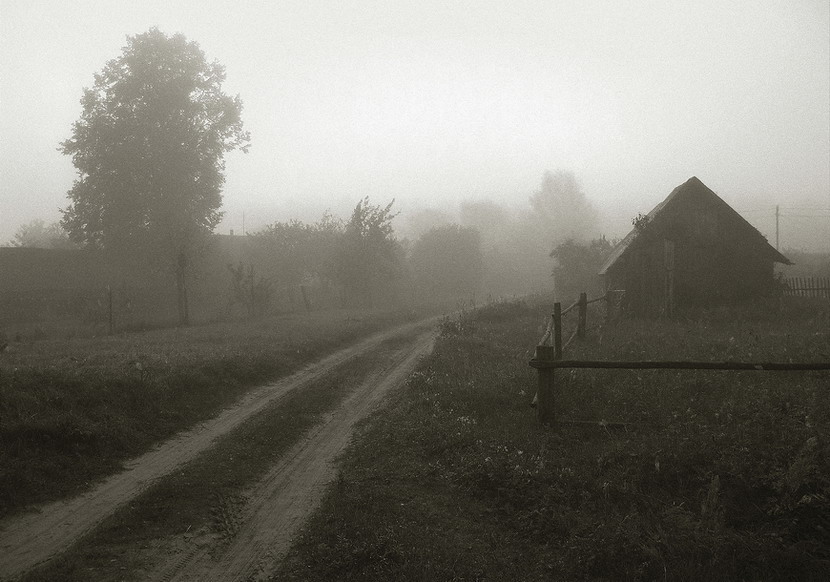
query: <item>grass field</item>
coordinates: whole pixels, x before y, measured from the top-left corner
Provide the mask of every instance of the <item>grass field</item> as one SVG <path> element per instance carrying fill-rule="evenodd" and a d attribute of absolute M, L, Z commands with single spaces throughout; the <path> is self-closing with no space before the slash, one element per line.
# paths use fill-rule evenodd
<path fill-rule="evenodd" d="M 393 405 L 367 422 L 362 435 L 345 460 L 339 480 L 285 562 L 277 580 L 822 580 L 830 569 L 830 378 L 826 372 L 558 371 L 559 419 L 601 421 L 592 425 L 563 423 L 554 428 L 539 426 L 529 403 L 535 390 L 536 372 L 527 366 L 550 306 L 507 303 L 490 306 L 445 323 L 434 354 L 423 362 Z M 687 321 L 624 321 L 594 330 L 586 342 L 572 347 L 572 358 L 816 361 L 830 361 L 830 313 L 826 303 L 804 303 L 709 311 Z M 601 420 L 630 423 L 617 430 Z"/>
<path fill-rule="evenodd" d="M 249 321 L 160 330 L 100 338 L 44 339 L 10 343 L 0 355 L 0 517 L 36 504 L 79 492 L 95 480 L 118 469 L 124 460 L 144 452 L 154 443 L 217 413 L 257 383 L 283 376 L 357 338 L 415 317 L 414 312 L 379 312 L 334 310 Z"/>
<path fill-rule="evenodd" d="M 268 407 L 222 438 L 208 451 L 160 480 L 156 486 L 140 495 L 109 517 L 89 536 L 78 542 L 70 551 L 24 576 L 23 582 L 137 581 L 155 579 L 158 569 L 173 552 L 186 550 L 189 537 L 217 536 L 230 541 L 242 525 L 240 514 L 247 501 L 251 486 L 259 481 L 307 431 L 322 421 L 388 354 L 383 348 L 398 340 L 386 342 L 376 350 L 358 357 L 300 390 L 293 391 L 282 400 Z"/>

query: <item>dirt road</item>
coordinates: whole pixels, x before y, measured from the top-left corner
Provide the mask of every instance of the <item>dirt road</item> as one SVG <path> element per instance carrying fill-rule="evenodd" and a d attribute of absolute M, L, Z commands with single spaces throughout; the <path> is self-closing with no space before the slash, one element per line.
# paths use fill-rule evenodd
<path fill-rule="evenodd" d="M 315 507 L 334 472 L 331 462 L 348 441 L 354 424 L 368 413 L 386 391 L 403 381 L 412 369 L 419 356 L 427 352 L 432 345 L 434 320 L 401 327 L 376 335 L 338 352 L 286 378 L 252 391 L 238 403 L 211 420 L 174 438 L 129 463 L 124 471 L 109 478 L 88 492 L 68 501 L 60 501 L 44 506 L 36 513 L 28 513 L 0 522 L 0 579 L 14 579 L 37 565 L 57 556 L 119 508 L 153 485 L 157 480 L 211 447 L 216 440 L 291 391 L 305 386 L 350 360 L 368 352 L 386 340 L 399 336 L 417 337 L 394 352 L 387 365 L 373 373 L 327 420 L 316 427 L 281 460 L 249 494 L 243 522 L 231 544 L 221 552 L 217 550 L 218 540 L 197 538 L 186 548 L 177 550 L 169 561 L 160 566 L 157 580 L 224 580 L 247 579 L 267 571 L 267 566 L 284 551 L 306 515 Z"/>
<path fill-rule="evenodd" d="M 307 517 L 319 504 L 327 486 L 336 476 L 335 459 L 348 443 L 355 423 L 366 416 L 389 389 L 401 384 L 411 372 L 419 357 L 432 348 L 433 333 L 419 335 L 416 341 L 396 349 L 382 368 L 375 369 L 345 401 L 304 439 L 292 448 L 245 496 L 247 502 L 242 512 L 242 524 L 230 542 L 215 536 L 195 536 L 150 578 L 155 582 L 263 580 L 271 573 L 271 569 L 287 551 L 294 536 Z"/>

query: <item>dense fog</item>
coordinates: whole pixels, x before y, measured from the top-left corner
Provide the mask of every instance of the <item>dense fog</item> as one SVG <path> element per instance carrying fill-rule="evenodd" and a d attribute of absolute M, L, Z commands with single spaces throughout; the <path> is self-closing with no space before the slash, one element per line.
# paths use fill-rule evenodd
<path fill-rule="evenodd" d="M 345 217 L 365 195 L 378 202 L 396 199 L 401 230 L 428 209 L 456 216 L 465 204 L 491 201 L 515 217 L 524 213 L 546 172 L 572 171 L 597 212 L 598 230 L 611 239 L 626 235 L 632 217 L 648 211 L 691 175 L 696 175 L 771 239 L 775 236 L 777 205 L 781 246 L 827 252 L 830 238 L 830 19 L 827 2 L 804 0 L 793 2 L 612 3 L 592 1 L 569 5 L 532 0 L 462 4 L 429 1 L 403 5 L 376 1 L 259 3 L 149 1 L 134 5 L 98 1 L 79 3 L 1 1 L 0 6 L 0 134 L 0 241 L 10 241 L 20 226 L 38 220 L 57 222 L 75 176 L 70 159 L 56 149 L 70 134 L 83 92 L 107 61 L 117 56 L 128 38 L 156 26 L 166 34 L 182 33 L 226 69 L 226 90 L 243 101 L 242 117 L 252 138 L 249 154 L 229 153 L 218 233 L 254 231 L 279 220 L 314 221 L 327 210 Z"/>

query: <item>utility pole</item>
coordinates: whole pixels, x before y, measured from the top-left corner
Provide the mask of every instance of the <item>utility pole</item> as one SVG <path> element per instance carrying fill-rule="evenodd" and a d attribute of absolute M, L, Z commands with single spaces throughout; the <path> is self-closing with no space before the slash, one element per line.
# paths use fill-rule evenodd
<path fill-rule="evenodd" d="M 775 217 L 776 219 L 776 250 L 779 250 L 779 205 L 776 205 Z"/>

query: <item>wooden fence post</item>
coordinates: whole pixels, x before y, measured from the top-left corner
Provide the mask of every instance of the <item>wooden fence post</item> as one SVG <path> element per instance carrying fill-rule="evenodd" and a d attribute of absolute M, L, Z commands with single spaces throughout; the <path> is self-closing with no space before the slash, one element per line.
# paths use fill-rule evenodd
<path fill-rule="evenodd" d="M 578 317 L 577 338 L 584 339 L 586 334 L 587 320 L 587 293 L 583 292 L 579 296 L 579 302 L 578 306 L 579 308 Z"/>
<path fill-rule="evenodd" d="M 555 369 L 551 368 L 537 368 L 538 377 L 537 400 L 536 406 L 537 418 L 540 424 L 553 424 L 555 420 L 555 400 L 554 379 Z M 555 359 L 555 346 L 537 345 L 535 358 L 541 362 L 551 361 Z"/>
<path fill-rule="evenodd" d="M 555 375 L 555 368 L 538 368 L 537 417 L 541 424 L 553 425 L 555 421 L 555 389 L 554 385 Z M 550 361 L 562 358 L 561 326 L 561 304 L 557 302 L 554 306 L 553 321 L 553 346 L 540 345 L 536 347 L 536 359 L 540 361 Z"/>

